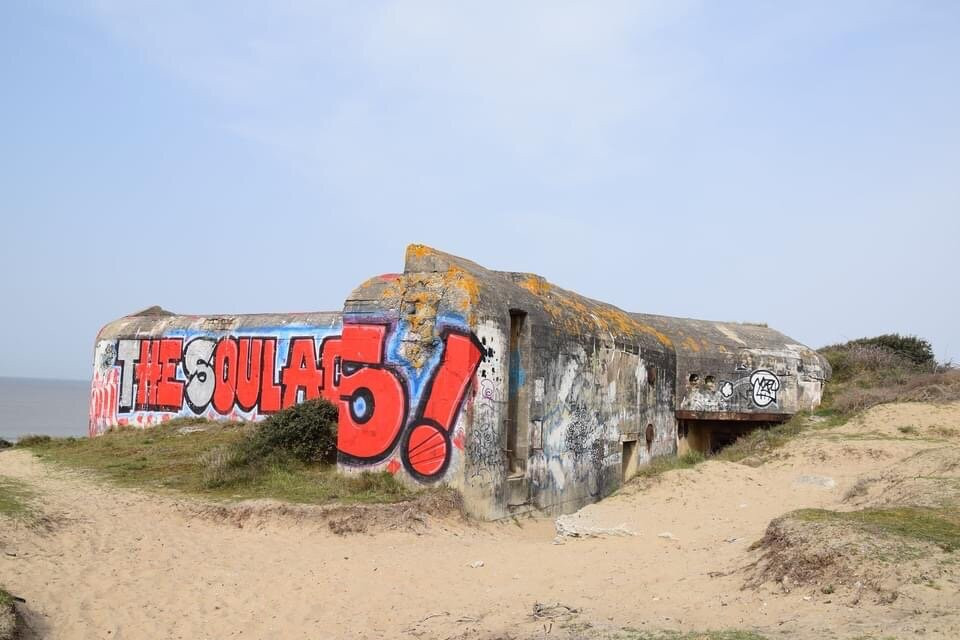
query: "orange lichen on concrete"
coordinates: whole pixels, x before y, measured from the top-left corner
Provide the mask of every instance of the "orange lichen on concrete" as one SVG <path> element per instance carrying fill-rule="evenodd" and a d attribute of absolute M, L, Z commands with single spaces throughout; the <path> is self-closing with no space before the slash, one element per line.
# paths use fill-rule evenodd
<path fill-rule="evenodd" d="M 412 256 L 421 258 L 429 255 L 435 252 L 429 247 L 425 245 L 419 244 L 412 244 L 407 247 L 407 257 Z"/>
<path fill-rule="evenodd" d="M 688 336 L 683 340 L 683 345 L 687 347 L 690 351 L 699 352 L 701 348 L 696 339 Z"/>
<path fill-rule="evenodd" d="M 551 286 L 544 278 L 535 275 L 531 275 L 519 282 L 519 285 L 525 289 L 538 296 L 544 296 L 550 292 Z"/>
<path fill-rule="evenodd" d="M 479 285 L 476 279 L 472 275 L 460 268 L 455 266 L 451 266 L 446 273 L 446 279 L 445 284 L 459 289 L 464 295 L 463 299 L 459 301 L 458 306 L 461 311 L 469 312 L 479 299 Z"/>
<path fill-rule="evenodd" d="M 602 310 L 603 315 L 609 324 L 623 335 L 627 335 L 631 333 L 644 333 L 657 339 L 662 345 L 670 347 L 673 343 L 669 336 L 659 331 L 653 327 L 639 321 L 620 309 L 610 306 L 597 304 Z"/>
<path fill-rule="evenodd" d="M 472 314 L 479 296 L 479 285 L 473 276 L 457 266 L 451 266 L 444 273 L 430 272 L 407 273 L 396 283 L 399 299 L 396 305 L 402 317 L 409 325 L 409 333 L 401 348 L 404 355 L 414 367 L 419 368 L 425 365 L 439 341 L 437 319 L 442 300 L 443 306 L 463 313 L 468 323 L 472 322 Z"/>
<path fill-rule="evenodd" d="M 652 336 L 665 346 L 672 346 L 672 341 L 667 335 L 637 320 L 618 308 L 594 301 L 553 286 L 540 276 L 531 275 L 517 282 L 521 287 L 539 298 L 543 308 L 553 319 L 559 325 L 569 332 L 574 334 L 589 333 L 604 333 L 625 337 L 642 333 Z"/>
<path fill-rule="evenodd" d="M 368 279 L 358 286 L 350 295 L 350 299 L 375 299 L 390 303 L 394 303 L 399 300 L 402 294 L 403 286 L 403 276 L 396 274 L 386 274 Z"/>
<path fill-rule="evenodd" d="M 429 358 L 432 347 L 437 340 L 436 329 L 436 317 L 440 299 L 442 295 L 442 287 L 437 276 L 433 274 L 406 275 L 400 309 L 403 319 L 408 323 L 409 331 L 401 349 L 404 355 L 415 368 L 419 369 L 423 367 Z"/>

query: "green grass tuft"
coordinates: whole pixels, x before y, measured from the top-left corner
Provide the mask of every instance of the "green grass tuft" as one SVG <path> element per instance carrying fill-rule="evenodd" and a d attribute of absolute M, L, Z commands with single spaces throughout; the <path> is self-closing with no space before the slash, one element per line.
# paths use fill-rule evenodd
<path fill-rule="evenodd" d="M 653 458 L 649 463 L 639 468 L 635 477 L 644 478 L 649 478 L 657 476 L 665 472 L 677 469 L 687 469 L 692 468 L 706 459 L 703 454 L 698 451 L 689 451 L 679 456 L 661 456 Z"/>
<path fill-rule="evenodd" d="M 672 630 L 643 630 L 630 627 L 624 627 L 617 629 L 605 629 L 597 627 L 588 622 L 578 621 L 561 624 L 562 628 L 567 631 L 567 636 L 573 640 L 768 640 L 767 638 L 750 631 L 740 630 L 715 630 L 683 632 Z"/>
<path fill-rule="evenodd" d="M 28 504 L 28 500 L 32 494 L 24 484 L 14 480 L 0 476 L 0 516 L 15 518 L 22 518 L 30 515 L 31 510 Z"/>
<path fill-rule="evenodd" d="M 26 448 L 41 444 L 48 443 L 53 439 L 47 435 L 26 435 L 19 438 L 16 443 L 15 447 Z"/>
<path fill-rule="evenodd" d="M 121 486 L 180 491 L 216 499 L 238 499 L 269 498 L 299 503 L 356 502 L 397 502 L 410 499 L 413 494 L 387 473 L 348 475 L 338 474 L 334 465 L 302 462 L 290 457 L 272 456 L 267 460 L 232 468 L 218 464 L 215 459 L 245 440 L 258 426 L 247 423 L 222 423 L 206 422 L 203 431 L 179 433 L 182 423 L 166 424 L 143 430 L 130 428 L 110 432 L 94 438 L 60 438 L 35 440 L 25 446 L 42 459 L 93 472 Z M 218 482 L 214 476 L 225 468 L 233 475 Z"/>
<path fill-rule="evenodd" d="M 738 630 L 716 630 L 685 632 L 666 630 L 653 631 L 632 629 L 625 629 L 610 636 L 610 640 L 767 640 L 767 638 L 750 631 Z M 583 636 L 594 638 L 595 636 Z"/>
<path fill-rule="evenodd" d="M 789 516 L 808 522 L 823 522 L 846 523 L 871 532 L 910 538 L 934 544 L 949 552 L 960 549 L 960 509 L 955 507 L 941 508 L 911 507 L 895 507 L 891 508 L 873 508 L 848 512 L 840 512 L 821 509 L 805 509 L 792 512 Z"/>

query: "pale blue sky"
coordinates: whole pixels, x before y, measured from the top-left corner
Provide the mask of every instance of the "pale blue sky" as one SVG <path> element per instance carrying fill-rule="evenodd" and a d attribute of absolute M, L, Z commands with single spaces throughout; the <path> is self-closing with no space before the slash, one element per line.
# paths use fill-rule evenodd
<path fill-rule="evenodd" d="M 0 375 L 88 378 L 94 337 L 101 324 L 154 303 L 184 313 L 337 310 L 350 289 L 370 275 L 401 270 L 405 244 L 423 242 L 494 268 L 537 272 L 562 286 L 630 310 L 722 320 L 763 321 L 812 346 L 882 332 L 916 333 L 931 339 L 940 358 L 960 359 L 960 256 L 960 2 L 475 2 L 13 2 L 0 3 L 0 211 L 2 215 Z"/>

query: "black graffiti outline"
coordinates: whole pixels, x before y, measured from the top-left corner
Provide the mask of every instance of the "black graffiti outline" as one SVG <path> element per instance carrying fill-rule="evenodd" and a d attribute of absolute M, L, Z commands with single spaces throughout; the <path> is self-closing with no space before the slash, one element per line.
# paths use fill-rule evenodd
<path fill-rule="evenodd" d="M 409 394 L 407 378 L 399 367 L 387 362 L 373 363 L 366 363 L 342 359 L 341 353 L 334 360 L 334 370 L 331 374 L 331 389 L 338 389 L 341 381 L 345 377 L 349 377 L 364 369 L 386 370 L 398 380 L 401 391 L 402 417 L 401 425 L 393 439 L 382 453 L 364 457 L 346 453 L 338 448 L 338 461 L 353 466 L 368 466 L 384 461 L 393 454 L 408 428 L 410 422 L 408 414 L 409 410 Z M 365 326 L 381 326 L 385 328 L 381 338 L 381 359 L 386 360 L 388 352 L 387 347 L 388 339 L 396 328 L 391 322 L 352 322 L 347 324 L 353 324 Z M 358 387 L 352 394 L 339 396 L 340 400 L 344 401 L 351 412 L 354 400 L 364 391 L 372 398 L 376 395 L 368 387 Z M 321 341 L 320 356 L 322 370 L 323 353 L 328 340 L 338 341 L 342 342 L 342 331 L 340 336 L 327 336 Z M 366 419 L 358 424 L 363 424 L 372 419 L 373 414 L 371 410 Z M 325 370 L 323 380 L 327 380 Z"/>
<path fill-rule="evenodd" d="M 401 453 L 401 459 L 406 472 L 421 482 L 437 482 L 445 473 L 452 458 L 452 434 L 465 402 L 470 395 L 476 372 L 487 349 L 472 331 L 446 326 L 440 330 L 439 335 L 444 351 L 429 377 L 420 398 L 420 403 L 415 416 L 405 425 Z M 447 356 L 447 339 L 451 334 L 468 338 L 479 351 L 481 357 L 468 377 L 468 381 L 453 412 L 454 424 L 449 425 L 449 432 L 435 420 L 422 417 L 433 392 L 433 386 Z M 445 441 L 445 454 L 443 462 L 438 470 L 431 474 L 423 474 L 414 469 L 409 459 L 408 445 L 410 437 L 416 426 L 428 426 L 441 433 Z"/>
<path fill-rule="evenodd" d="M 118 384 L 117 403 L 117 413 L 122 413 L 126 414 L 133 413 L 136 402 L 136 377 L 134 369 L 139 360 L 140 346 L 140 339 L 130 338 L 118 338 L 116 341 L 116 364 L 120 369 L 120 375 Z M 136 342 L 135 357 L 128 359 L 121 358 L 120 341 Z M 123 392 L 125 377 L 129 370 L 129 374 L 133 379 L 130 383 L 130 403 L 127 407 L 122 404 L 123 400 Z"/>
<path fill-rule="evenodd" d="M 184 346 L 182 337 L 161 337 L 138 338 L 138 351 L 141 356 L 143 352 L 143 343 L 148 341 L 148 352 L 151 356 L 151 361 L 147 363 L 142 362 L 142 357 L 135 359 L 132 369 L 134 378 L 132 390 L 133 400 L 133 412 L 176 412 L 182 408 L 182 399 L 184 384 L 177 376 L 183 352 Z M 149 403 L 150 384 L 144 392 L 144 397 L 147 401 L 143 403 L 137 401 L 141 387 L 137 368 L 139 366 L 160 366 L 160 375 L 157 382 L 154 386 L 158 387 L 165 383 L 173 383 L 181 385 L 181 406 L 172 405 L 154 404 Z M 160 359 L 160 350 L 165 342 L 175 342 L 179 344 L 180 356 L 175 359 L 153 361 L 154 349 L 156 357 Z M 173 362 L 173 371 L 169 373 L 167 364 Z M 158 389 L 153 391 L 156 397 L 159 393 Z"/>
<path fill-rule="evenodd" d="M 307 386 L 300 384 L 295 385 L 284 381 L 283 372 L 297 370 L 292 367 L 293 349 L 295 342 L 308 339 L 313 343 L 310 350 L 312 354 L 314 367 L 320 374 L 320 382 L 318 386 L 319 397 L 323 397 L 323 392 L 325 388 L 326 375 L 322 365 L 322 351 L 318 350 L 316 336 L 310 335 L 289 337 L 285 363 L 280 372 L 281 400 L 281 408 L 284 408 L 284 399 L 287 395 L 288 387 L 295 387 L 293 396 L 294 400 L 293 404 L 297 404 L 302 389 L 305 402 L 308 398 Z M 321 346 L 325 341 L 326 337 L 320 341 Z"/>
<path fill-rule="evenodd" d="M 211 403 L 216 384 L 214 362 L 214 355 L 220 339 L 204 336 L 198 336 L 191 339 L 186 343 L 181 360 L 181 369 L 184 376 L 184 401 L 192 412 L 197 415 L 202 414 Z M 195 404 L 188 390 L 190 384 L 196 377 L 202 384 L 206 383 L 206 379 L 200 379 L 200 375 L 207 375 L 207 371 L 198 371 L 188 372 L 187 365 L 187 353 L 192 345 L 197 341 L 212 342 L 209 360 L 198 359 L 197 363 L 210 368 L 210 376 L 214 376 L 214 388 L 206 402 L 201 405 Z"/>
<path fill-rule="evenodd" d="M 751 388 L 751 398 L 754 404 L 759 407 L 764 407 L 778 403 L 778 392 L 781 386 L 780 378 L 774 373 L 766 369 L 757 369 L 751 373 L 749 380 Z M 756 401 L 758 397 L 763 398 L 765 402 Z"/>
<path fill-rule="evenodd" d="M 465 452 L 473 467 L 472 477 L 477 477 L 486 472 L 492 472 L 500 468 L 503 463 L 503 455 L 499 436 L 496 427 L 495 409 L 492 405 L 492 400 L 487 398 L 485 402 L 474 404 L 474 417 L 470 437 L 465 448 Z"/>
<path fill-rule="evenodd" d="M 564 444 L 566 448 L 572 455 L 575 462 L 579 463 L 592 445 L 591 435 L 600 427 L 600 423 L 596 415 L 590 415 L 590 413 L 582 403 L 570 403 L 568 408 L 571 418 L 564 435 Z"/>
<path fill-rule="evenodd" d="M 256 409 L 258 414 L 269 415 L 282 409 L 283 389 L 281 383 L 275 379 L 280 370 L 278 366 L 279 354 L 279 339 L 275 336 L 230 336 L 230 338 L 237 341 L 238 367 L 237 383 L 234 390 L 235 405 L 245 412 L 251 412 Z M 257 393 L 253 404 L 246 406 L 241 403 L 239 390 L 241 375 L 247 375 L 247 382 L 251 373 L 252 347 L 254 340 L 259 340 L 261 345 L 260 354 L 260 373 L 258 378 Z M 277 409 L 263 410 L 262 405 L 264 382 L 267 372 L 270 378 L 269 384 L 278 390 L 280 397 Z M 243 364 L 240 355 L 240 340 L 249 340 L 251 347 L 247 354 L 247 361 L 246 365 L 247 373 L 243 374 Z M 267 369 L 266 346 L 269 341 L 273 346 L 273 358 L 274 362 L 270 363 L 270 369 L 268 373 Z"/>

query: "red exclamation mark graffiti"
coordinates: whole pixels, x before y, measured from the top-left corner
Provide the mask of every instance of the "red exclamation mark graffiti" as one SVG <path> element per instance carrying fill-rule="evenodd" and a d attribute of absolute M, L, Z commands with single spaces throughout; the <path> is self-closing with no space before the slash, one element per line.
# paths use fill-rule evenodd
<path fill-rule="evenodd" d="M 424 479 L 431 479 L 441 475 L 449 463 L 451 452 L 450 432 L 453 428 L 469 384 L 483 356 L 483 349 L 472 335 L 447 330 L 444 336 L 444 351 L 440 362 L 425 392 L 419 415 L 407 437 L 404 453 L 410 472 Z"/>

